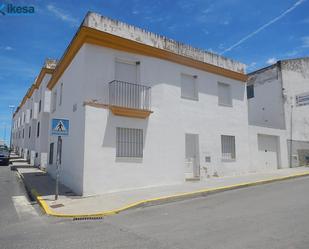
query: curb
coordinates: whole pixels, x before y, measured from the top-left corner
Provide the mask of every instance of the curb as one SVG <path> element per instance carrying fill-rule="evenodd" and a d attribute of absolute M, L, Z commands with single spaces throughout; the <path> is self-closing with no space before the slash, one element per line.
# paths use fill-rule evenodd
<path fill-rule="evenodd" d="M 56 217 L 67 218 L 93 218 L 110 216 L 126 210 L 140 207 L 144 207 L 183 200 L 187 199 L 194 198 L 225 191 L 242 188 L 270 183 L 285 180 L 302 177 L 309 176 L 309 171 L 305 172 L 291 175 L 288 176 L 272 178 L 270 179 L 251 182 L 247 182 L 239 184 L 225 186 L 216 188 L 202 189 L 197 191 L 178 194 L 143 200 L 127 205 L 117 209 L 97 213 L 89 214 L 65 214 L 54 212 L 48 205 L 40 194 L 35 189 L 31 189 L 30 193 L 38 203 L 42 209 L 47 215 Z"/>

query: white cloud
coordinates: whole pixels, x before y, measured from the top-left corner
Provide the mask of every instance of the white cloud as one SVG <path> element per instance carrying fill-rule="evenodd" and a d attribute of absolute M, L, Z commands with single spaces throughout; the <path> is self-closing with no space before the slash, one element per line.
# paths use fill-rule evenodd
<path fill-rule="evenodd" d="M 305 48 L 309 48 L 309 36 L 306 36 L 301 38 L 302 42 L 302 47 Z"/>
<path fill-rule="evenodd" d="M 273 57 L 271 58 L 270 58 L 265 62 L 269 65 L 274 64 L 277 62 L 277 59 Z"/>
<path fill-rule="evenodd" d="M 13 50 L 13 47 L 9 46 L 1 46 L 0 49 L 3 50 L 9 51 Z"/>
<path fill-rule="evenodd" d="M 293 4 L 293 5 L 278 16 L 274 18 L 270 21 L 260 27 L 246 36 L 241 39 L 237 42 L 235 43 L 231 46 L 224 50 L 221 54 L 223 54 L 233 49 L 246 41 L 252 37 L 256 35 L 263 30 L 281 19 L 300 5 L 307 0 L 298 0 L 297 2 Z"/>
<path fill-rule="evenodd" d="M 67 22 L 71 25 L 76 26 L 78 25 L 78 20 L 70 15 L 71 14 L 66 13 L 61 9 L 56 7 L 52 4 L 48 4 L 47 7 L 48 11 L 54 15 L 54 16 L 63 21 Z"/>
<path fill-rule="evenodd" d="M 230 21 L 229 23 L 229 20 L 226 20 L 221 23 L 224 25 L 229 25 Z"/>
<path fill-rule="evenodd" d="M 257 65 L 257 63 L 256 62 L 252 62 L 248 65 L 246 65 L 246 70 L 251 71 L 255 69 L 256 69 Z"/>
<path fill-rule="evenodd" d="M 302 23 L 309 23 L 309 18 L 305 18 L 307 19 L 302 20 Z"/>

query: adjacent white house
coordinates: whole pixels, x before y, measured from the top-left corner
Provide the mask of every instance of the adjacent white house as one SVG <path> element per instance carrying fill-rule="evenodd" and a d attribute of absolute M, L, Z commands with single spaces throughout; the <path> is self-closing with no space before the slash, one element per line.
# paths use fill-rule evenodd
<path fill-rule="evenodd" d="M 14 118 L 12 134 L 12 142 L 13 148 L 33 165 L 37 166 L 45 170 L 47 166 L 48 141 L 49 123 L 50 101 L 50 91 L 46 86 L 50 79 L 57 62 L 54 60 L 47 59 L 44 64 L 37 78 L 34 83 L 30 88 L 15 113 Z"/>
<path fill-rule="evenodd" d="M 250 134 L 251 138 L 250 145 L 252 149 L 252 167 L 256 170 L 293 167 L 309 164 L 309 57 L 305 58 L 282 60 L 272 65 L 249 74 L 248 85 L 248 114 Z M 257 139 L 257 143 L 253 141 Z"/>
<path fill-rule="evenodd" d="M 56 118 L 70 120 L 69 135 L 62 138 L 60 174 L 61 182 L 78 194 L 85 196 L 132 189 L 175 184 L 185 181 L 203 181 L 210 177 L 238 175 L 257 171 L 289 167 L 288 159 L 289 119 L 288 110 L 291 97 L 295 99 L 292 140 L 307 144 L 307 126 L 299 124 L 297 120 L 306 118 L 306 89 L 308 82 L 304 71 L 292 71 L 288 61 L 282 61 L 268 68 L 249 74 L 248 90 L 244 64 L 207 52 L 192 47 L 130 25 L 89 12 L 58 63 L 51 61 L 43 67 L 35 83 L 30 89 L 14 115 L 13 144 L 14 148 L 36 165 L 44 169 L 54 177 L 56 173 L 57 136 L 51 134 L 51 120 Z M 293 157 L 297 150 L 297 159 L 300 165 L 307 156 L 305 148 L 298 149 L 292 145 Z M 307 59 L 302 59 L 303 70 L 308 70 Z M 294 88 L 289 78 L 296 79 L 299 88 Z M 285 92 L 289 93 L 288 97 L 283 96 Z M 286 90 L 282 91 L 283 83 Z"/>

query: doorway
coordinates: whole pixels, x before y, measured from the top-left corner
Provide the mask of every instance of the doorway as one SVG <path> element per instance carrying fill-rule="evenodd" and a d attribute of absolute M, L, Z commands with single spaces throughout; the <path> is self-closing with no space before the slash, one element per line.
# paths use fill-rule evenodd
<path fill-rule="evenodd" d="M 200 177 L 200 171 L 199 150 L 199 135 L 197 134 L 185 134 L 185 178 L 189 180 L 190 179 L 199 179 Z"/>

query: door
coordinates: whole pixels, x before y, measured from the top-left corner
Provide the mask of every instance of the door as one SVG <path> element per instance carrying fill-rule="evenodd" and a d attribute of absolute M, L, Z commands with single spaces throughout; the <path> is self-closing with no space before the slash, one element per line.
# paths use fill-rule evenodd
<path fill-rule="evenodd" d="M 198 134 L 185 134 L 185 177 L 188 178 L 199 178 L 200 174 L 199 154 L 199 139 Z"/>
<path fill-rule="evenodd" d="M 141 105 L 141 94 L 142 88 L 137 85 L 139 81 L 138 79 L 139 75 L 137 62 L 133 61 L 125 61 L 117 59 L 115 67 L 115 79 L 117 82 L 117 89 L 116 89 L 118 100 L 120 101 L 120 105 L 125 107 L 139 109 Z"/>
<path fill-rule="evenodd" d="M 258 134 L 258 146 L 259 160 L 259 164 L 265 169 L 278 169 L 279 167 L 279 160 L 278 155 L 279 157 L 279 152 L 278 137 L 276 136 L 264 135 Z"/>

